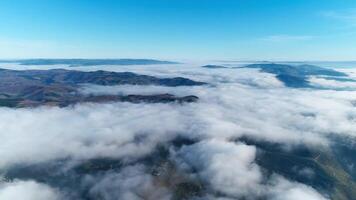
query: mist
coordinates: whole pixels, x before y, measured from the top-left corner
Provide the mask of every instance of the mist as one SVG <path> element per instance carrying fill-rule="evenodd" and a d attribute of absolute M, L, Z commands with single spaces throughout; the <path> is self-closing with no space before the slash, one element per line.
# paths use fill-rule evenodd
<path fill-rule="evenodd" d="M 122 167 L 118 170 L 111 170 L 98 174 L 80 177 L 77 189 L 62 188 L 58 185 L 26 179 L 0 183 L 0 199 L 80 199 L 76 192 L 85 189 L 89 191 L 87 195 L 92 198 L 113 199 L 172 199 L 173 193 L 172 184 L 181 181 L 193 181 L 202 186 L 206 192 L 201 195 L 200 199 L 251 199 L 263 197 L 270 199 L 285 199 L 289 200 L 304 199 L 317 200 L 330 198 L 328 194 L 313 187 L 296 181 L 277 173 L 266 175 L 256 160 L 260 146 L 246 142 L 246 138 L 253 141 L 277 144 L 284 150 L 289 151 L 304 146 L 313 149 L 329 149 L 333 145 L 335 137 L 350 138 L 352 142 L 356 136 L 356 108 L 352 102 L 356 99 L 355 84 L 341 85 L 349 90 L 337 90 L 334 86 L 335 81 L 321 81 L 316 78 L 312 81 L 326 88 L 322 90 L 287 88 L 272 75 L 252 69 L 218 69 L 210 70 L 197 67 L 171 67 L 167 68 L 150 66 L 146 68 L 131 66 L 130 71 L 162 77 L 181 76 L 208 83 L 208 85 L 190 87 L 138 86 L 127 85 L 113 86 L 81 85 L 81 92 L 87 94 L 143 94 L 147 95 L 167 93 L 179 95 L 196 95 L 200 100 L 196 103 L 185 104 L 173 103 L 159 103 L 155 104 L 143 103 L 84 103 L 62 108 L 45 106 L 34 108 L 0 108 L 0 128 L 1 132 L 0 169 L 2 173 L 20 166 L 43 166 L 61 162 L 56 168 L 57 171 L 65 172 L 80 164 L 95 159 L 109 159 L 120 160 Z M 171 175 L 181 177 L 174 181 L 165 177 L 157 178 L 150 173 L 150 166 L 143 160 L 156 155 L 158 146 L 164 146 L 169 153 L 167 159 L 174 169 Z M 171 145 L 178 137 L 190 140 L 192 144 Z M 114 71 L 125 71 L 129 68 L 121 67 Z M 103 70 L 114 69 L 111 65 Z M 353 148 L 351 142 L 346 144 Z"/>

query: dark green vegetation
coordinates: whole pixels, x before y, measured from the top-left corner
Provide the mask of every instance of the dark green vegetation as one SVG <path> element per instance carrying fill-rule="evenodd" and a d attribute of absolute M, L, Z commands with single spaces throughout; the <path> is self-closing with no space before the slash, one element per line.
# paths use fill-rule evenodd
<path fill-rule="evenodd" d="M 263 72 L 275 74 L 277 79 L 284 83 L 287 87 L 300 88 L 314 87 L 309 84 L 308 78 L 311 76 L 326 76 L 330 78 L 333 78 L 346 80 L 347 74 L 330 69 L 320 67 L 312 65 L 296 65 L 298 66 L 293 65 L 277 64 L 272 63 L 270 64 L 253 64 L 245 66 L 247 68 L 255 68 L 259 69 Z"/>
<path fill-rule="evenodd" d="M 163 64 L 177 64 L 176 62 L 164 61 L 149 59 L 26 59 L 22 60 L 14 60 L 4 61 L 6 60 L 0 61 L 1 62 L 8 62 L 19 63 L 22 65 L 52 65 L 65 64 L 73 66 L 86 66 L 107 65 L 142 65 Z"/>
<path fill-rule="evenodd" d="M 333 138 L 333 142 L 330 147 L 310 147 L 305 145 L 301 145 L 288 149 L 287 147 L 273 143 L 258 141 L 252 139 L 244 138 L 241 140 L 250 145 L 254 145 L 258 148 L 258 152 L 256 160 L 257 164 L 263 168 L 266 176 L 267 177 L 275 173 L 281 174 L 289 179 L 311 186 L 321 192 L 329 195 L 332 200 L 350 200 L 356 198 L 356 175 L 353 166 L 356 162 L 356 151 L 355 144 L 343 140 L 339 138 Z"/>
<path fill-rule="evenodd" d="M 204 67 L 202 68 L 216 69 L 229 68 L 224 66 L 218 65 L 205 65 L 201 67 Z"/>
<path fill-rule="evenodd" d="M 199 98 L 195 96 L 177 97 L 170 94 L 148 95 L 130 95 L 126 96 L 112 95 L 108 95 L 92 96 L 84 95 L 78 92 L 78 88 L 83 84 L 110 85 L 121 85 L 125 84 L 134 85 L 160 85 L 172 87 L 181 86 L 193 86 L 206 84 L 181 77 L 169 78 L 157 78 L 152 76 L 140 75 L 128 72 L 120 72 L 122 73 L 104 71 L 86 72 L 79 71 L 58 69 L 54 70 L 28 70 L 20 71 L 0 69 L 0 106 L 13 107 L 24 107 L 44 105 L 66 106 L 81 102 L 98 102 L 119 101 L 139 103 L 140 102 L 158 103 L 179 102 L 195 102 Z"/>
<path fill-rule="evenodd" d="M 164 144 L 159 144 L 151 154 L 135 160 L 125 160 L 109 158 L 100 158 L 83 161 L 78 161 L 73 165 L 68 165 L 67 160 L 55 161 L 31 165 L 19 165 L 2 171 L 6 180 L 11 181 L 15 179 L 28 180 L 35 180 L 42 183 L 48 184 L 55 188 L 59 188 L 72 196 L 87 200 L 98 199 L 102 198 L 99 193 L 94 195 L 89 193 L 90 189 L 95 183 L 86 184 L 84 176 L 92 176 L 100 180 L 101 177 L 115 173 L 120 173 L 125 167 L 129 167 L 139 163 L 144 165 L 145 173 L 150 174 L 158 185 L 167 188 L 173 192 L 173 199 L 177 200 L 186 199 L 190 199 L 194 197 L 201 197 L 211 192 L 206 184 L 196 176 L 192 177 L 184 171 L 177 168 L 175 160 L 171 158 L 170 149 L 178 149 L 184 146 L 194 145 L 197 141 L 181 137 L 177 137 L 171 141 Z M 353 165 L 356 160 L 356 152 L 354 144 L 346 143 L 342 141 L 338 140 L 329 147 L 310 147 L 303 145 L 296 146 L 290 149 L 282 145 L 246 138 L 241 138 L 235 141 L 243 142 L 250 145 L 254 145 L 258 148 L 256 162 L 261 168 L 266 180 L 276 173 L 282 175 L 287 178 L 310 186 L 322 193 L 327 195 L 333 200 L 353 200 L 356 194 L 355 173 L 354 169 L 347 169 L 347 165 L 339 159 L 348 159 Z"/>
<path fill-rule="evenodd" d="M 178 148 L 184 145 L 190 145 L 196 142 L 192 140 L 179 137 L 165 144 L 159 144 L 151 154 L 135 160 L 125 160 L 110 158 L 100 158 L 83 161 L 77 161 L 76 164 L 69 165 L 67 159 L 31 165 L 18 165 L 6 170 L 0 171 L 3 174 L 6 181 L 12 181 L 16 179 L 27 180 L 33 180 L 50 185 L 55 188 L 59 188 L 73 199 L 93 200 L 98 199 L 103 199 L 100 193 L 91 193 L 90 190 L 95 184 L 87 181 L 88 176 L 95 177 L 96 180 L 99 180 L 106 176 L 110 176 L 116 173 L 120 173 L 124 168 L 131 167 L 138 163 L 144 166 L 144 173 L 151 175 L 155 183 L 161 187 L 167 188 L 173 192 L 173 200 L 179 200 L 202 196 L 206 192 L 202 182 L 189 176 L 177 168 L 173 160 L 170 159 L 170 148 Z"/>

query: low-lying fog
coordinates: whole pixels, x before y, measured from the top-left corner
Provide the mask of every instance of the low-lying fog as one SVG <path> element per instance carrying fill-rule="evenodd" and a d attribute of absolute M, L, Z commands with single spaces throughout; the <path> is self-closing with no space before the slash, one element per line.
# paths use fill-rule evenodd
<path fill-rule="evenodd" d="M 188 176 L 189 180 L 200 180 L 207 192 L 194 199 L 256 199 L 260 197 L 281 200 L 315 200 L 330 199 L 329 195 L 311 186 L 288 178 L 278 173 L 265 177 L 262 168 L 256 161 L 258 147 L 238 139 L 247 137 L 255 140 L 282 145 L 286 149 L 292 149 L 301 145 L 310 146 L 314 148 L 328 148 L 332 145 L 334 137 L 349 138 L 350 145 L 354 145 L 356 134 L 356 82 L 342 82 L 315 77 L 310 79 L 312 84 L 325 87 L 321 90 L 287 88 L 271 74 L 260 72 L 256 69 L 211 69 L 201 68 L 201 63 L 190 64 L 139 66 L 99 66 L 95 67 L 43 66 L 25 66 L 13 64 L 0 64 L 0 68 L 17 69 L 38 69 L 61 68 L 90 71 L 101 70 L 122 72 L 127 71 L 161 77 L 174 77 L 179 76 L 209 83 L 208 85 L 187 87 L 142 86 L 122 85 L 112 86 L 82 85 L 81 92 L 87 94 L 156 94 L 169 93 L 181 96 L 188 95 L 197 95 L 199 99 L 198 103 L 181 104 L 175 103 L 159 104 L 106 103 L 102 104 L 88 103 L 63 108 L 53 107 L 23 108 L 0 108 L 0 172 L 5 172 L 14 167 L 47 165 L 52 162 L 64 162 L 60 170 L 65 171 L 78 164 L 92 159 L 107 158 L 120 160 L 125 164 L 120 169 L 94 175 L 83 175 L 77 185 L 78 189 L 72 191 L 53 184 L 27 178 L 0 182 L 0 199 L 52 200 L 67 199 L 94 199 L 99 196 L 103 199 L 171 199 L 174 195 L 170 184 L 159 182 L 147 169 L 147 164 L 141 159 L 154 153 L 159 145 L 168 143 L 179 137 L 191 139 L 195 144 L 169 147 L 169 160 L 175 164 L 175 173 L 171 176 L 177 176 L 177 181 L 184 176 Z M 74 193 L 85 188 L 89 191 L 85 198 Z M 315 173 L 306 169 L 300 169 L 300 173 Z M 356 71 L 352 69 L 341 70 L 351 74 Z"/>

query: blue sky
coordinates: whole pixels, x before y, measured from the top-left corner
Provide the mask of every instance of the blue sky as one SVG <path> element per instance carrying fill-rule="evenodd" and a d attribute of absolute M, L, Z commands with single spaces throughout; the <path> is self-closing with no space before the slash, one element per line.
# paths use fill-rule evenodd
<path fill-rule="evenodd" d="M 160 59 L 227 60 L 356 60 L 356 0 L 350 0 L 172 0 L 0 0 L 0 58 L 21 58 L 38 57 L 69 58 L 73 57 L 90 58 L 156 58 Z"/>

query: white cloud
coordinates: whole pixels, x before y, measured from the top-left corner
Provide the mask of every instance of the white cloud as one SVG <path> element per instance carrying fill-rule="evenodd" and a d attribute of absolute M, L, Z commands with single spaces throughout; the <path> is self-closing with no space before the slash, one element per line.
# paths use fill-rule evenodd
<path fill-rule="evenodd" d="M 301 200 L 299 199 L 308 200 L 327 200 L 327 198 L 318 193 L 316 190 L 308 186 L 299 183 L 291 182 L 279 176 L 274 176 L 272 182 L 273 182 L 271 186 L 269 187 L 268 191 L 270 198 L 270 199 L 277 200 Z"/>
<path fill-rule="evenodd" d="M 321 13 L 321 15 L 327 18 L 338 20 L 342 21 L 352 26 L 356 26 L 356 9 L 347 9 L 349 10 L 335 11 L 326 11 Z"/>
<path fill-rule="evenodd" d="M 17 181 L 16 179 L 16 181 L 8 183 L 0 183 L 0 199 L 3 200 L 58 200 L 62 199 L 62 197 L 57 190 L 54 189 L 46 185 L 42 184 L 32 181 Z"/>
<path fill-rule="evenodd" d="M 131 94 L 140 95 L 151 95 L 168 93 L 180 96 L 184 96 L 191 95 L 194 90 L 194 87 L 189 86 L 185 86 L 175 87 L 174 90 L 170 87 L 164 86 L 157 86 L 153 85 L 149 86 L 131 85 L 126 85 L 108 86 L 104 86 L 88 84 L 89 85 L 84 85 L 80 88 L 80 92 L 84 94 L 104 95 L 108 94 L 121 95 L 133 95 Z"/>
<path fill-rule="evenodd" d="M 240 198 L 255 199 L 263 197 L 273 200 L 296 200 L 300 199 L 313 200 L 326 200 L 326 198 L 311 187 L 295 182 L 290 181 L 279 175 L 273 175 L 269 178 L 263 177 L 260 167 L 255 163 L 256 149 L 254 146 L 246 145 L 242 143 L 236 143 L 219 140 L 211 140 L 198 143 L 191 146 L 184 147 L 178 151 L 175 158 L 181 168 L 185 170 L 196 171 L 201 180 L 205 181 L 209 187 L 207 189 L 210 195 L 206 196 L 206 199 L 226 199 L 224 198 L 215 198 L 215 194 L 219 194 L 227 199 L 236 199 Z M 303 169 L 301 172 L 311 174 L 310 169 Z M 267 183 L 264 183 L 267 179 Z"/>
<path fill-rule="evenodd" d="M 88 178 L 88 179 L 96 182 L 94 187 L 90 191 L 91 195 L 98 197 L 105 200 L 114 200 L 118 199 L 127 200 L 167 200 L 172 199 L 172 193 L 164 185 L 160 185 L 156 180 L 156 183 L 153 176 L 145 172 L 144 166 L 140 165 L 125 167 L 120 173 L 111 173 L 107 174 L 98 181 L 96 177 Z"/>
<path fill-rule="evenodd" d="M 258 139 L 290 145 L 297 144 L 324 145 L 328 143 L 326 136 L 331 133 L 356 137 L 356 124 L 350 120 L 350 116 L 356 116 L 356 112 L 349 101 L 356 99 L 356 93 L 351 91 L 327 91 L 297 90 L 284 87 L 272 76 L 254 71 L 248 73 L 241 69 L 232 71 L 214 71 L 213 86 L 194 87 L 186 91 L 182 88 L 173 88 L 150 86 L 119 86 L 115 89 L 111 87 L 100 89 L 109 91 L 127 93 L 135 93 L 139 91 L 147 91 L 144 93 L 175 92 L 179 94 L 193 94 L 200 97 L 199 103 L 193 104 L 134 104 L 126 103 L 104 104 L 85 104 L 61 109 L 44 107 L 33 109 L 11 109 L 1 108 L 0 117 L 0 128 L 7 131 L 0 133 L 2 140 L 3 149 L 0 153 L 0 166 L 25 162 L 41 162 L 49 160 L 64 158 L 85 159 L 100 156 L 105 156 L 121 158 L 128 158 L 140 156 L 150 153 L 157 143 L 164 142 L 173 138 L 178 134 L 185 134 L 192 137 L 207 138 L 237 138 L 243 136 L 249 136 Z M 211 72 L 198 69 L 201 77 L 195 72 L 196 76 L 202 80 L 207 80 L 206 76 Z M 144 143 L 135 143 L 138 136 L 146 139 Z M 306 116 L 302 113 L 312 113 L 314 117 Z"/>
<path fill-rule="evenodd" d="M 183 160 L 180 165 L 189 165 L 194 169 L 198 169 L 199 177 L 211 186 L 211 190 L 225 194 L 233 197 L 252 196 L 259 193 L 257 186 L 260 182 L 262 178 L 262 175 L 257 165 L 253 163 L 255 158 L 256 149 L 254 146 L 250 146 L 240 143 L 237 144 L 219 140 L 211 140 L 198 143 L 188 147 L 184 147 L 177 153 Z"/>
<path fill-rule="evenodd" d="M 356 80 L 355 82 L 351 81 L 347 81 L 343 82 L 335 80 L 330 80 L 322 78 L 314 77 L 312 77 L 308 80 L 310 81 L 312 85 L 324 88 L 332 89 L 347 90 L 356 90 Z"/>
<path fill-rule="evenodd" d="M 186 123 L 182 123 L 181 117 L 172 105 L 152 105 L 119 103 L 118 104 L 96 105 L 90 104 L 64 109 L 43 107 L 36 109 L 19 109 L 15 110 L 7 109 L 1 109 L 0 119 L 4 120 L 0 124 L 0 128 L 8 131 L 0 133 L 4 142 L 2 145 L 0 168 L 10 164 L 23 163 L 35 163 L 64 158 L 85 159 L 100 157 L 130 158 L 145 155 L 155 148 L 158 142 L 163 142 L 175 136 L 176 133 L 183 132 L 186 128 Z M 144 143 L 136 142 L 138 136 L 144 138 Z M 12 123 L 15 121 L 19 123 Z"/>
<path fill-rule="evenodd" d="M 272 75 L 248 69 L 233 69 L 211 70 L 195 67 L 174 67 L 166 68 L 161 66 L 143 67 L 138 66 L 122 67 L 101 67 L 115 71 L 129 71 L 165 77 L 182 76 L 212 83 L 207 86 L 174 88 L 157 86 L 87 86 L 83 88 L 84 93 L 107 94 L 147 94 L 170 93 L 181 95 L 197 95 L 200 99 L 198 103 L 188 104 L 133 104 L 129 103 L 83 104 L 65 108 L 54 108 L 46 107 L 22 109 L 0 108 L 0 130 L 1 145 L 0 154 L 0 169 L 5 169 L 14 165 L 30 164 L 35 163 L 39 164 L 66 158 L 70 160 L 78 161 L 101 157 L 108 157 L 130 160 L 150 154 L 161 143 L 166 143 L 179 135 L 196 139 L 198 143 L 175 150 L 176 154 L 172 158 L 183 169 L 196 168 L 198 176 L 208 184 L 210 188 L 233 198 L 248 195 L 266 195 L 273 199 L 310 199 L 314 200 L 325 199 L 315 189 L 298 183 L 291 182 L 281 177 L 275 178 L 266 184 L 261 183 L 264 178 L 255 160 L 256 147 L 240 143 L 228 142 L 244 135 L 260 140 L 283 144 L 291 148 L 295 145 L 303 144 L 315 147 L 319 145 L 326 147 L 330 142 L 327 136 L 334 134 L 341 136 L 356 137 L 356 125 L 352 119 L 356 114 L 356 110 L 350 102 L 356 99 L 356 91 L 347 91 L 296 89 L 287 88 Z M 116 195 L 129 200 L 145 195 L 152 199 L 162 199 L 169 198 L 171 194 L 169 186 L 159 185 L 140 163 L 136 165 L 125 168 L 120 172 L 111 172 L 101 177 L 84 177 L 93 183 L 90 194 L 106 196 L 106 200 Z M 215 199 L 214 194 L 209 193 L 207 199 Z M 309 170 L 300 171 L 305 174 L 311 175 Z"/>

